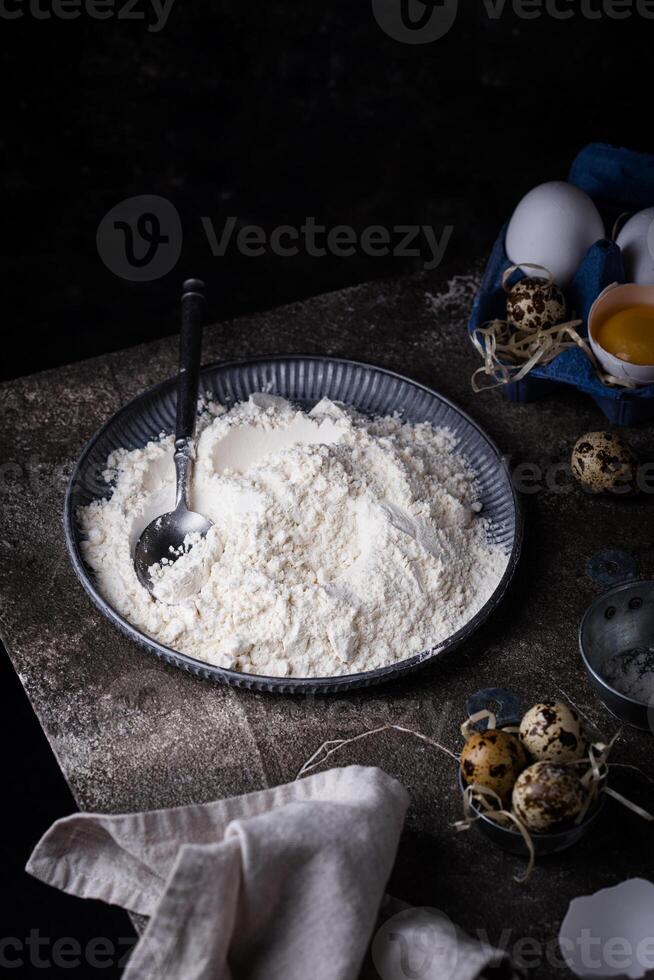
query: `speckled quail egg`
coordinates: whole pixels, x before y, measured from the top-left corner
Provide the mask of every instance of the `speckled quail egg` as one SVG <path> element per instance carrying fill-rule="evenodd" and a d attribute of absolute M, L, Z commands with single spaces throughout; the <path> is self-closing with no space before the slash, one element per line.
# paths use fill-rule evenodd
<path fill-rule="evenodd" d="M 566 318 L 566 304 L 562 293 L 555 283 L 532 277 L 527 277 L 515 284 L 511 289 L 507 298 L 507 320 L 510 326 L 516 329 L 526 331 L 535 331 L 553 326 L 564 322 Z"/>
<path fill-rule="evenodd" d="M 603 493 L 607 492 L 622 494 L 634 492 L 639 462 L 636 455 L 628 444 L 618 435 L 605 431 L 586 433 L 577 441 L 572 452 L 571 463 L 573 473 L 585 489 L 593 493 Z"/>
<path fill-rule="evenodd" d="M 473 734 L 467 741 L 461 754 L 460 763 L 462 778 L 467 785 L 477 783 L 490 789 L 503 799 L 508 797 L 519 774 L 528 763 L 528 757 L 517 735 L 499 730 L 488 730 Z"/>
<path fill-rule="evenodd" d="M 523 745 L 531 756 L 537 760 L 564 763 L 575 761 L 581 758 L 586 754 L 588 743 L 581 720 L 576 711 L 563 702 L 546 701 L 535 705 L 525 714 L 520 725 L 519 735 Z"/>
<path fill-rule="evenodd" d="M 513 788 L 512 799 L 513 810 L 529 830 L 536 832 L 547 832 L 566 822 L 571 821 L 580 813 L 585 801 L 585 789 L 573 768 L 542 761 L 530 766 L 520 774 Z"/>

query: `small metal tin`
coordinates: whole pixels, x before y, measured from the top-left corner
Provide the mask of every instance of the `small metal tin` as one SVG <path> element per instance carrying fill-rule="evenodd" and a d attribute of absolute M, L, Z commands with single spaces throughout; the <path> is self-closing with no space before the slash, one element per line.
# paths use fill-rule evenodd
<path fill-rule="evenodd" d="M 530 832 L 536 858 L 556 853 L 568 849 L 579 841 L 596 821 L 602 811 L 605 800 L 604 794 L 600 793 L 597 801 L 590 812 L 580 824 L 566 827 L 560 830 L 548 833 Z M 506 851 L 527 858 L 529 853 L 523 837 L 516 828 L 502 826 L 477 809 L 473 800 L 472 807 L 479 817 L 474 823 L 484 835 L 494 843 Z M 462 795 L 465 791 L 466 786 L 459 770 L 458 778 Z"/>
<path fill-rule="evenodd" d="M 652 732 L 654 723 L 654 705 L 634 699 L 618 691 L 605 680 L 602 670 L 604 664 L 611 656 L 639 648 L 654 648 L 654 581 L 633 581 L 617 587 L 597 598 L 588 608 L 581 621 L 579 633 L 579 643 L 580 651 L 590 682 L 601 700 L 611 713 L 624 722 L 639 729 Z"/>

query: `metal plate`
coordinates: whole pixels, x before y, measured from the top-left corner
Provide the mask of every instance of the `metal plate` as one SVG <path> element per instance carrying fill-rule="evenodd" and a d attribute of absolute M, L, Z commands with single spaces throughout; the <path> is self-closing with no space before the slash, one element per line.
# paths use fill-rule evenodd
<path fill-rule="evenodd" d="M 93 574 L 82 559 L 80 548 L 81 535 L 75 517 L 78 508 L 111 492 L 102 476 L 108 455 L 117 448 L 140 449 L 149 441 L 174 430 L 176 399 L 176 378 L 168 380 L 144 392 L 113 416 L 88 443 L 73 471 L 65 498 L 64 524 L 67 547 L 77 577 L 97 607 L 116 626 L 140 646 L 169 663 L 205 679 L 212 679 L 240 688 L 283 693 L 331 693 L 378 684 L 399 677 L 450 651 L 472 635 L 497 605 L 513 577 L 521 546 L 522 522 L 516 494 L 497 447 L 474 421 L 441 395 L 409 379 L 375 366 L 340 359 L 311 356 L 283 356 L 208 365 L 202 369 L 200 388 L 228 407 L 260 391 L 278 394 L 308 409 L 323 397 L 347 403 L 363 413 L 376 416 L 400 412 L 404 420 L 449 427 L 458 436 L 458 448 L 476 471 L 484 516 L 491 521 L 493 539 L 506 550 L 509 565 L 495 591 L 483 608 L 462 628 L 435 648 L 417 652 L 404 661 L 368 672 L 327 678 L 273 678 L 222 669 L 171 649 L 140 631 L 115 611 L 98 592 Z"/>

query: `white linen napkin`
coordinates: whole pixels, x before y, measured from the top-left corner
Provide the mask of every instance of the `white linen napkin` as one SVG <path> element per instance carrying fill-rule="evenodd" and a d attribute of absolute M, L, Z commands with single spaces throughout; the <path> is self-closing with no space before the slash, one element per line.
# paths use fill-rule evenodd
<path fill-rule="evenodd" d="M 98 899 L 151 918 L 128 963 L 123 980 L 355 980 L 359 976 L 395 857 L 409 799 L 402 785 L 377 768 L 352 766 L 330 770 L 280 787 L 207 804 L 118 816 L 78 814 L 57 821 L 37 844 L 26 871 L 46 883 L 80 897 Z M 476 980 L 506 958 L 464 937 L 453 927 L 444 931 L 438 926 L 439 955 L 432 961 L 438 980 Z M 374 965 L 372 976 L 387 980 L 406 980 L 394 961 L 398 927 L 410 949 L 415 923 L 395 920 L 388 950 L 380 929 L 372 946 Z M 424 933 L 422 918 L 417 931 Z"/>
<path fill-rule="evenodd" d="M 61 819 L 42 837 L 27 865 L 28 873 L 62 890 L 82 897 L 98 899 L 152 917 L 125 970 L 125 980 L 357 980 L 394 859 L 409 799 L 402 785 L 377 768 L 350 767 L 327 771 L 287 785 L 209 804 L 120 816 L 81 814 Z"/>

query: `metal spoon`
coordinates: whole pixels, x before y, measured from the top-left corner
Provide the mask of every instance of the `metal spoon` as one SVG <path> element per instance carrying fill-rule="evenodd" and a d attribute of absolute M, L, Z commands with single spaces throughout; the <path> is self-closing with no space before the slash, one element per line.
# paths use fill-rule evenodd
<path fill-rule="evenodd" d="M 177 488 L 175 509 L 156 518 L 146 527 L 136 545 L 134 563 L 137 576 L 142 585 L 152 594 L 154 586 L 149 568 L 165 559 L 169 562 L 174 561 L 184 550 L 184 542 L 188 534 L 199 534 L 204 537 L 212 525 L 212 521 L 188 508 L 188 493 L 193 464 L 193 435 L 195 427 L 201 355 L 202 331 L 206 316 L 205 284 L 196 278 L 184 281 L 181 302 L 181 326 L 174 458 Z"/>

